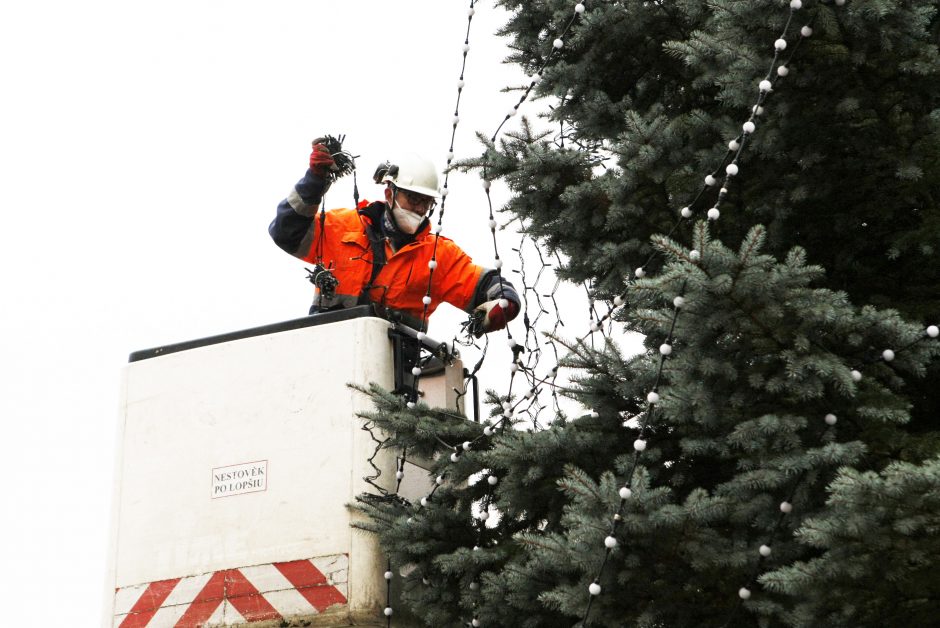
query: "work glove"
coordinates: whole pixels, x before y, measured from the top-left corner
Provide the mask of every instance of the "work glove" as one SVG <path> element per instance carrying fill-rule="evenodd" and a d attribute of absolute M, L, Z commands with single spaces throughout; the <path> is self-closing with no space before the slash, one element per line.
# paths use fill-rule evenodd
<path fill-rule="evenodd" d="M 329 176 L 331 172 L 335 172 L 337 168 L 335 161 L 326 145 L 322 143 L 326 138 L 318 138 L 312 141 L 312 150 L 309 161 L 309 167 L 312 172 L 326 180 Z"/>
<path fill-rule="evenodd" d="M 513 320 L 519 314 L 519 304 L 512 300 L 503 298 L 488 301 L 476 307 L 471 314 L 470 330 L 473 335 L 478 338 L 487 333 L 505 328 L 509 321 Z"/>
<path fill-rule="evenodd" d="M 333 178 L 330 174 L 338 168 L 328 148 L 324 143 L 327 138 L 320 137 L 312 141 L 312 150 L 309 161 L 309 169 L 295 187 L 296 191 L 306 205 L 314 207 L 320 204 L 323 196 L 331 186 Z"/>

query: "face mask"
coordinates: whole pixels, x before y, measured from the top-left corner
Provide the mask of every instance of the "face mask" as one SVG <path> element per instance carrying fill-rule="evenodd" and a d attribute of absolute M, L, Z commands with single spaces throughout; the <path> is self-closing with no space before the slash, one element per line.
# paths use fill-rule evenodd
<path fill-rule="evenodd" d="M 425 219 L 425 216 L 416 214 L 401 207 L 396 202 L 392 210 L 395 221 L 399 229 L 404 232 L 410 234 L 414 234 Z"/>

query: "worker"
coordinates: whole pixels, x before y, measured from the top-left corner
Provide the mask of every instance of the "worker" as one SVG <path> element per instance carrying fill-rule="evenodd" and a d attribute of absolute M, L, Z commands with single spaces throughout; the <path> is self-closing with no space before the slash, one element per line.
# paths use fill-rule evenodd
<path fill-rule="evenodd" d="M 318 213 L 322 198 L 335 177 L 337 153 L 331 153 L 325 144 L 326 138 L 314 140 L 308 170 L 287 197 L 278 205 L 276 216 L 269 227 L 269 234 L 280 248 L 305 261 L 316 264 L 311 281 L 317 286 L 310 314 L 370 303 L 422 320 L 430 281 L 430 301 L 427 305 L 427 316 L 443 301 L 470 313 L 469 330 L 476 336 L 504 328 L 520 311 L 520 300 L 512 285 L 496 270 L 486 269 L 473 263 L 470 257 L 447 237 L 430 235 L 430 217 L 440 196 L 437 171 L 431 162 L 416 155 L 406 155 L 394 162 L 380 165 L 374 176 L 375 183 L 385 184 L 384 201 L 361 202 L 357 208 L 332 210 Z"/>

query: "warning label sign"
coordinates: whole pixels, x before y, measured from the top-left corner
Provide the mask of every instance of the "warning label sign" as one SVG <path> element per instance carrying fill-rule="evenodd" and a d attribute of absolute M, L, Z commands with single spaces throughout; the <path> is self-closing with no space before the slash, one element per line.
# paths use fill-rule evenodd
<path fill-rule="evenodd" d="M 268 460 L 263 460 L 212 469 L 212 498 L 224 497 L 267 490 L 267 474 Z"/>

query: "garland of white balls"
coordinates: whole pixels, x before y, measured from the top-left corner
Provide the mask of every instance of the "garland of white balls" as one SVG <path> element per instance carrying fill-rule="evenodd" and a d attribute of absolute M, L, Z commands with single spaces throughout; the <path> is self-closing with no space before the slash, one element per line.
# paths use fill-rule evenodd
<path fill-rule="evenodd" d="M 706 214 L 708 221 L 716 221 L 720 216 L 719 206 L 726 197 L 731 179 L 739 173 L 739 160 L 749 138 L 756 130 L 756 117 L 764 113 L 763 106 L 776 81 L 788 75 L 787 64 L 792 58 L 802 40 L 812 35 L 812 27 L 808 24 L 801 27 L 799 37 L 786 63 L 777 66 L 781 53 L 788 48 L 786 37 L 795 15 L 803 6 L 802 0 L 791 0 L 789 4 L 790 12 L 781 34 L 774 42 L 774 53 L 767 76 L 759 82 L 757 99 L 746 122 L 742 126 L 742 133 L 728 144 L 728 152 L 722 162 L 726 176 L 719 190 L 717 200 Z M 590 614 L 595 598 L 601 594 L 601 580 L 611 552 L 618 544 L 616 533 L 622 520 L 622 514 L 627 502 L 632 496 L 632 478 L 638 464 L 641 453 L 646 450 L 647 444 L 645 433 L 653 417 L 656 405 L 661 399 L 658 389 L 665 361 L 672 353 L 672 336 L 680 309 L 685 305 L 685 300 L 681 293 L 673 299 L 674 315 L 667 339 L 659 348 L 660 362 L 654 386 L 647 396 L 647 408 L 639 428 L 638 436 L 634 443 L 634 455 L 630 470 L 623 485 L 619 490 L 620 504 L 612 519 L 609 533 L 604 540 L 605 554 L 595 577 L 587 588 L 589 596 L 581 624 L 584 628 L 589 625 Z M 680 210 L 680 218 L 666 236 L 670 235 L 685 221 L 693 217 L 695 207 L 708 190 L 713 189 L 718 183 L 720 167 L 705 177 L 704 185 L 691 203 Z M 614 305 L 619 308 L 624 302 L 626 291 L 614 298 Z M 692 249 L 689 255 L 690 261 L 697 262 L 701 255 L 700 251 Z M 641 265 L 633 271 L 637 278 L 642 278 L 647 274 Z M 788 512 L 793 507 L 785 500 L 781 505 L 782 512 Z M 750 594 L 750 590 L 743 586 L 740 593 L 742 599 Z M 604 321 L 613 314 L 612 310 L 599 321 Z"/>
<path fill-rule="evenodd" d="M 449 148 L 447 154 L 447 167 L 444 174 L 444 183 L 441 190 L 441 203 L 437 221 L 432 230 L 434 241 L 431 258 L 428 264 L 429 272 L 427 288 L 422 299 L 423 307 L 420 328 L 416 334 L 419 342 L 424 339 L 427 331 L 429 309 L 432 302 L 431 293 L 435 271 L 438 265 L 436 257 L 449 189 L 449 167 L 454 157 L 454 142 L 460 118 L 460 103 L 464 88 L 467 57 L 470 49 L 470 32 L 473 18 L 475 14 L 475 0 L 470 0 L 467 12 L 467 26 L 464 41 L 462 45 L 462 62 L 457 85 L 457 92 Z M 386 626 L 390 628 L 393 613 L 392 600 L 392 586 L 393 574 L 391 562 L 389 557 L 384 575 L 386 583 L 386 606 L 383 611 L 386 618 Z M 412 369 L 414 380 L 411 395 L 406 404 L 410 411 L 416 407 L 420 377 L 422 373 L 420 357 Z M 401 455 L 396 458 L 396 480 L 395 495 L 397 495 L 404 477 L 405 463 L 407 459 L 407 450 L 403 449 Z M 437 486 L 442 482 L 442 478 L 438 478 Z"/>

